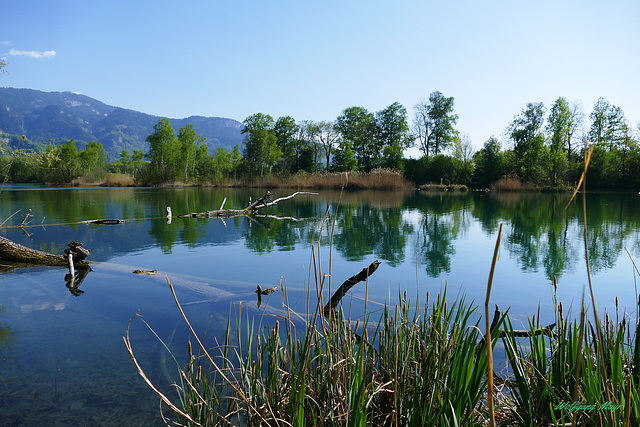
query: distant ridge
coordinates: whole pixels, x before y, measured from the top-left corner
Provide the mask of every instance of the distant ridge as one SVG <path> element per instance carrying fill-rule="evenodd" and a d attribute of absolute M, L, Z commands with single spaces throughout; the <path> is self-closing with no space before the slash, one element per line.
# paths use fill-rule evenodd
<path fill-rule="evenodd" d="M 153 127 L 161 117 L 108 105 L 87 96 L 68 92 L 45 92 L 31 89 L 5 88 L 0 88 L 0 134 L 17 135 L 25 135 L 31 143 L 28 147 L 41 147 L 51 143 L 60 144 L 72 139 L 76 141 L 79 148 L 91 141 L 97 141 L 103 144 L 109 160 L 118 159 L 122 150 L 145 149 L 145 140 L 153 131 Z M 213 117 L 192 116 L 182 119 L 169 119 L 176 133 L 182 127 L 189 123 L 193 124 L 197 133 L 207 138 L 205 142 L 208 146 L 211 154 L 218 147 L 231 148 L 242 143 L 242 123 L 232 119 Z M 11 142 L 22 140 L 17 138 L 7 138 Z"/>

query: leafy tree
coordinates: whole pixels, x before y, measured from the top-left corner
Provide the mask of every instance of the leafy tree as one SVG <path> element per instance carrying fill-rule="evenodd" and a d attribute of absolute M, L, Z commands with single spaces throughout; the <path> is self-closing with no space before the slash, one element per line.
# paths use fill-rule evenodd
<path fill-rule="evenodd" d="M 503 164 L 503 160 L 499 142 L 496 137 L 492 136 L 484 143 L 483 148 L 473 155 L 473 160 L 476 167 L 474 177 L 474 182 L 481 187 L 488 187 L 491 183 L 495 182 L 505 173 Z"/>
<path fill-rule="evenodd" d="M 205 140 L 206 138 L 196 133 L 194 125 L 190 123 L 179 129 L 177 144 L 180 148 L 180 154 L 179 158 L 180 162 L 180 170 L 184 170 L 184 178 L 185 182 L 188 182 L 190 177 L 195 178 L 196 176 L 196 153 Z"/>
<path fill-rule="evenodd" d="M 429 94 L 429 103 L 422 99 L 414 108 L 415 112 L 414 125 L 414 132 L 418 142 L 418 147 L 427 158 L 431 154 L 436 155 L 440 153 L 450 145 L 457 134 L 454 127 L 459 117 L 453 113 L 454 103 L 454 97 L 445 97 L 441 92 L 437 91 Z"/>
<path fill-rule="evenodd" d="M 376 121 L 378 132 L 378 138 L 383 149 L 385 161 L 385 166 L 402 169 L 402 154 L 404 149 L 408 147 L 411 141 L 409 135 L 409 129 L 407 121 L 407 111 L 400 103 L 396 102 L 386 108 L 376 113 Z"/>
<path fill-rule="evenodd" d="M 620 142 L 624 138 L 626 122 L 623 111 L 618 107 L 610 103 L 602 97 L 598 99 L 590 116 L 592 123 L 588 136 L 591 142 L 598 146 L 601 146 L 611 152 Z"/>
<path fill-rule="evenodd" d="M 276 143 L 282 154 L 280 165 L 280 170 L 284 172 L 289 172 L 294 168 L 301 143 L 301 139 L 297 138 L 299 130 L 299 127 L 291 116 L 282 116 L 276 121 L 273 128 L 273 132 L 276 138 Z"/>
<path fill-rule="evenodd" d="M 332 169 L 336 171 L 347 171 L 356 170 L 358 167 L 358 160 L 355 156 L 354 152 L 352 149 L 352 142 L 349 140 L 342 140 L 339 142 L 339 146 L 334 155 L 332 162 Z"/>
<path fill-rule="evenodd" d="M 465 185 L 469 185 L 473 176 L 474 166 L 473 158 L 474 152 L 470 137 L 466 135 L 457 135 L 453 142 L 453 158 L 456 159 L 460 167 L 458 173 L 457 182 Z"/>
<path fill-rule="evenodd" d="M 8 73 L 6 70 L 7 65 L 8 65 L 4 60 L 0 59 L 0 76 L 3 74 Z"/>
<path fill-rule="evenodd" d="M 273 118 L 269 115 L 265 115 L 261 113 L 257 113 L 245 119 L 242 133 L 247 135 L 245 140 L 244 157 L 245 163 L 249 173 L 259 173 L 263 176 L 265 165 L 270 173 L 272 168 L 282 157 L 282 152 L 277 144 L 277 138 L 273 131 L 274 123 Z"/>
<path fill-rule="evenodd" d="M 543 103 L 528 103 L 520 115 L 515 117 L 510 126 L 510 135 L 514 143 L 514 150 L 518 177 L 529 182 L 540 178 L 539 163 L 541 152 L 545 139 L 541 131 L 544 120 L 545 109 Z"/>
<path fill-rule="evenodd" d="M 79 152 L 78 151 L 78 156 L 81 169 L 88 170 L 100 167 L 101 168 L 105 167 L 107 159 L 105 150 L 102 144 L 95 141 L 93 141 L 86 145 L 85 149 Z"/>
<path fill-rule="evenodd" d="M 56 178 L 56 182 L 69 182 L 79 176 L 80 166 L 77 148 L 75 142 L 72 138 L 68 143 L 59 146 L 56 151 L 57 157 L 57 162 L 52 166 L 58 170 L 58 174 L 55 174 Z"/>
<path fill-rule="evenodd" d="M 146 156 L 150 159 L 150 177 L 153 182 L 169 182 L 174 180 L 178 171 L 173 168 L 178 163 L 174 160 L 180 155 L 177 147 L 177 143 L 172 126 L 168 118 L 162 118 L 154 127 L 154 132 L 145 139 L 149 144 L 149 152 Z"/>
<path fill-rule="evenodd" d="M 230 152 L 226 148 L 222 147 L 217 147 L 212 157 L 211 167 L 214 175 L 214 178 L 221 182 L 224 176 L 228 176 L 233 170 L 233 165 Z"/>
<path fill-rule="evenodd" d="M 561 97 L 556 100 L 551 109 L 548 119 L 547 132 L 549 136 L 548 141 L 549 154 L 547 163 L 549 181 L 551 185 L 556 186 L 560 181 L 564 181 L 567 175 L 567 153 L 569 150 L 571 135 L 571 131 L 573 127 L 573 115 L 568 102 L 565 98 Z"/>
<path fill-rule="evenodd" d="M 358 166 L 368 171 L 377 166 L 381 150 L 380 143 L 377 137 L 377 130 L 375 116 L 362 107 L 350 107 L 342 111 L 344 112 L 337 118 L 335 128 L 340 132 L 343 142 L 340 146 L 340 149 L 349 149 L 353 150 L 354 156 L 358 162 Z M 348 154 L 342 157 L 349 158 Z M 348 163 L 353 165 L 353 161 Z"/>

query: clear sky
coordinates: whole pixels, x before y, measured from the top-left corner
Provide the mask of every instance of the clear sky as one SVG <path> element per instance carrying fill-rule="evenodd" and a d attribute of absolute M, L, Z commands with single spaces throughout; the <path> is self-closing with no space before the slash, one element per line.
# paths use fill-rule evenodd
<path fill-rule="evenodd" d="M 363 106 L 374 113 L 397 101 L 406 107 L 412 122 L 414 105 L 435 90 L 454 97 L 459 131 L 468 135 L 477 149 L 493 134 L 500 138 L 507 124 L 531 102 L 543 102 L 548 109 L 559 96 L 581 102 L 587 117 L 599 96 L 620 107 L 635 128 L 640 119 L 640 0 L 542 0 L 468 1 L 338 0 L 308 1 L 250 0 L 206 1 L 66 0 L 7 0 L 0 7 L 0 57 L 7 61 L 9 74 L 0 75 L 0 86 L 81 93 L 112 105 L 170 118 L 182 118 L 193 115 L 227 117 L 241 121 L 257 111 L 277 117 L 289 115 L 298 120 L 333 120 L 348 106 Z"/>

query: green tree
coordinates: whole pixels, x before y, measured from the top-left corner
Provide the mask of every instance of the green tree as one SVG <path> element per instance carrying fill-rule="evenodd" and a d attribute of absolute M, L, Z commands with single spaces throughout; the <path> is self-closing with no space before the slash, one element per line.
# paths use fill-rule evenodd
<path fill-rule="evenodd" d="M 517 173 L 520 178 L 526 181 L 536 181 L 541 177 L 539 160 L 540 162 L 541 152 L 545 138 L 541 131 L 544 120 L 545 109 L 543 103 L 528 103 L 520 115 L 515 117 L 510 126 L 510 135 L 514 143 L 514 149 Z"/>
<path fill-rule="evenodd" d="M 192 178 L 196 178 L 196 166 L 197 158 L 196 154 L 199 148 L 204 142 L 206 138 L 196 133 L 194 125 L 190 123 L 179 129 L 178 138 L 177 142 L 180 148 L 180 170 L 184 170 L 184 179 L 186 183 Z"/>
<path fill-rule="evenodd" d="M 262 176 L 266 167 L 270 173 L 272 168 L 282 157 L 282 152 L 277 144 L 277 138 L 274 133 L 274 121 L 271 116 L 260 113 L 257 113 L 244 120 L 242 133 L 246 135 L 244 153 L 244 160 L 249 173 L 258 173 Z"/>
<path fill-rule="evenodd" d="M 570 146 L 571 132 L 573 128 L 573 115 L 568 102 L 565 98 L 561 97 L 556 100 L 551 109 L 548 119 L 547 131 L 548 135 L 549 160 L 547 163 L 549 183 L 555 187 L 560 182 L 565 180 L 567 176 L 568 168 L 567 154 Z"/>
<path fill-rule="evenodd" d="M 302 142 L 300 138 L 296 138 L 298 135 L 299 127 L 291 116 L 285 116 L 278 118 L 273 127 L 273 132 L 276 138 L 276 144 L 282 154 L 279 169 L 286 173 L 290 172 L 295 166 L 301 143 Z"/>
<path fill-rule="evenodd" d="M 623 112 L 621 108 L 611 104 L 601 96 L 596 103 L 590 116 L 592 124 L 588 136 L 589 140 L 596 145 L 611 151 L 619 146 L 620 141 L 624 139 L 626 122 Z"/>
<path fill-rule="evenodd" d="M 57 162 L 52 166 L 58 170 L 58 174 L 55 174 L 56 178 L 56 182 L 62 183 L 66 183 L 71 181 L 80 175 L 80 165 L 77 147 L 74 140 L 72 139 L 67 143 L 59 146 L 56 151 L 57 153 Z"/>
<path fill-rule="evenodd" d="M 318 169 L 320 150 L 319 140 L 320 134 L 320 128 L 316 122 L 309 120 L 303 120 L 298 125 L 298 131 L 296 137 L 296 150 L 295 161 L 293 170 L 296 171 L 303 170 L 308 172 L 312 172 Z"/>
<path fill-rule="evenodd" d="M 358 161 L 355 157 L 354 151 L 352 149 L 352 142 L 349 140 L 342 140 L 339 142 L 339 146 L 334 155 L 332 161 L 332 169 L 336 171 L 347 171 L 356 170 L 358 167 Z"/>
<path fill-rule="evenodd" d="M 176 159 L 180 154 L 172 126 L 168 118 L 162 118 L 154 127 L 154 132 L 145 139 L 149 144 L 149 152 L 146 156 L 150 161 L 149 167 L 150 169 L 150 177 L 153 182 L 169 182 L 174 180 L 177 176 Z"/>
<path fill-rule="evenodd" d="M 474 163 L 473 159 L 474 153 L 473 147 L 469 135 L 463 134 L 465 135 L 458 135 L 454 138 L 453 145 L 453 156 L 459 166 L 456 181 L 461 184 L 469 185 L 471 182 L 474 170 Z"/>
<path fill-rule="evenodd" d="M 411 142 L 407 120 L 407 112 L 404 106 L 396 102 L 386 108 L 376 113 L 376 123 L 378 131 L 378 138 L 383 149 L 384 159 L 384 166 L 389 167 L 402 169 L 402 154 L 404 149 L 408 148 Z"/>
<path fill-rule="evenodd" d="M 437 91 L 429 94 L 429 103 L 422 99 L 414 108 L 415 112 L 414 125 L 413 129 L 418 143 L 418 147 L 427 158 L 430 154 L 437 155 L 447 148 L 453 141 L 456 135 L 456 131 L 454 127 L 459 117 L 453 113 L 454 105 L 454 97 L 445 97 L 441 92 Z"/>
<path fill-rule="evenodd" d="M 81 169 L 84 170 L 88 170 L 96 168 L 103 168 L 106 166 L 107 158 L 106 153 L 102 144 L 96 141 L 93 141 L 86 145 L 84 150 L 78 152 L 78 157 Z"/>
<path fill-rule="evenodd" d="M 482 149 L 477 152 L 473 157 L 473 161 L 476 166 L 474 177 L 475 184 L 485 188 L 494 182 L 496 182 L 505 172 L 503 164 L 503 160 L 499 141 L 495 136 L 491 136 L 484 144 Z"/>
<path fill-rule="evenodd" d="M 349 149 L 353 150 L 354 156 L 357 161 L 358 166 L 368 171 L 378 165 L 381 149 L 377 133 L 376 121 L 374 115 L 362 107 L 349 107 L 343 111 L 336 121 L 335 127 L 340 133 L 343 141 L 340 145 L 340 149 Z"/>

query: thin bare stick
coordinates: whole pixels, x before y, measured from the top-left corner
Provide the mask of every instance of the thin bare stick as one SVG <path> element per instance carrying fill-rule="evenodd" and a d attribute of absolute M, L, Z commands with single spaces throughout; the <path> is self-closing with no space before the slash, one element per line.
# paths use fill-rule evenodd
<path fill-rule="evenodd" d="M 226 383 L 230 385 L 238 395 L 245 403 L 248 407 L 253 409 L 259 416 L 266 425 L 266 421 L 262 416 L 259 410 L 253 406 L 247 397 L 238 387 L 235 383 L 230 380 L 215 362 L 202 343 L 189 321 L 180 304 L 176 294 L 174 288 L 169 279 L 165 274 L 168 284 L 178 308 L 189 329 L 196 340 L 200 348 L 205 355 L 207 357 L 214 368 Z M 271 415 L 275 418 L 274 414 Z"/>
<path fill-rule="evenodd" d="M 485 306 L 486 339 L 487 349 L 487 368 L 488 390 L 488 406 L 490 418 L 490 426 L 495 427 L 496 423 L 495 417 L 494 404 L 493 363 L 491 333 L 491 326 L 489 318 L 489 304 L 493 278 L 496 264 L 498 258 L 499 252 L 502 229 L 502 223 L 501 223 L 496 241 L 493 258 L 490 271 L 487 287 Z"/>
<path fill-rule="evenodd" d="M 4 226 L 5 223 L 14 216 L 20 212 L 21 212 L 21 209 L 19 209 L 19 210 L 15 212 L 3 221 L 0 225 L 0 227 Z"/>
<path fill-rule="evenodd" d="M 182 411 L 177 407 L 163 394 L 158 390 L 148 378 L 140 366 L 135 357 L 132 349 L 129 332 L 132 321 L 134 317 L 139 316 L 137 312 L 129 321 L 126 331 L 126 335 L 123 339 L 126 348 L 136 368 L 143 379 L 152 390 L 159 396 L 161 400 L 175 412 L 179 414 L 191 422 L 199 426 L 202 425 L 195 421 L 187 414 Z"/>

